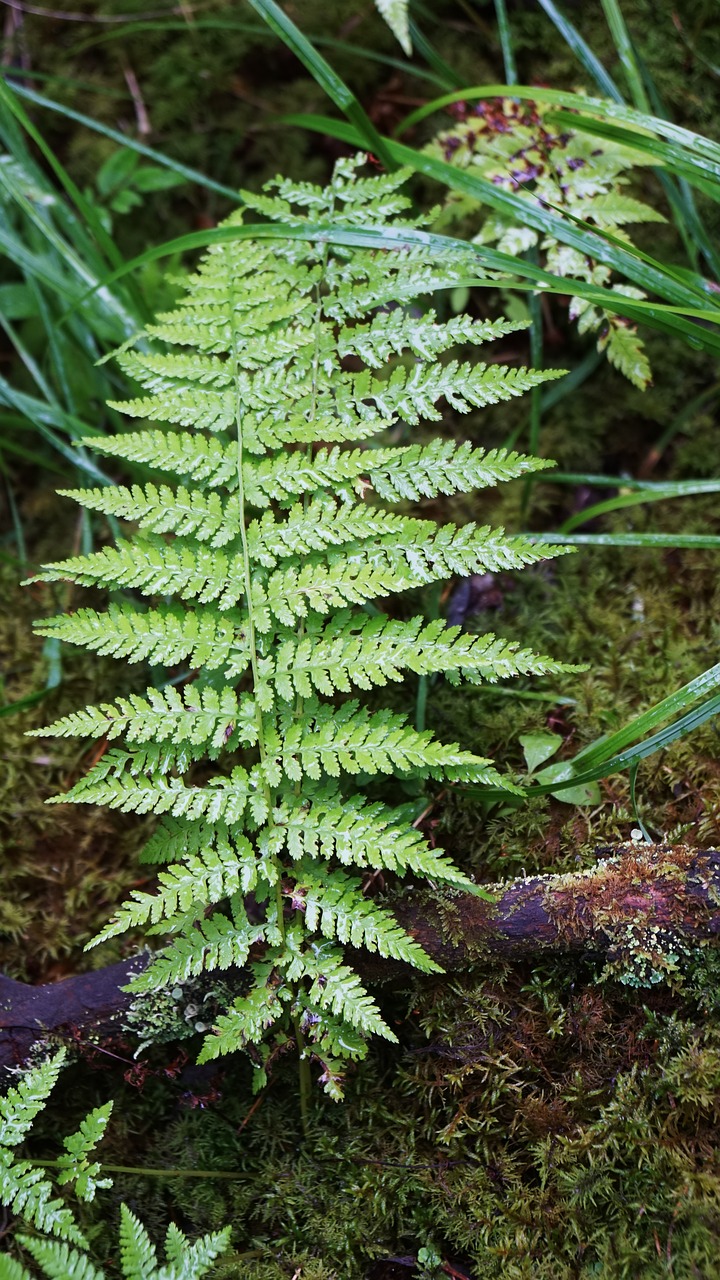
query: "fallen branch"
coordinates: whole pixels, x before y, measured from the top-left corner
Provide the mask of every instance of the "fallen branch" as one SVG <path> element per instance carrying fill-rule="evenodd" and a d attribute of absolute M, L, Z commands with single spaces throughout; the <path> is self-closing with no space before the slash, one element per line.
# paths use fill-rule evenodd
<path fill-rule="evenodd" d="M 587 952 L 603 957 L 610 971 L 640 986 L 681 973 L 683 955 L 720 933 L 720 852 L 680 846 L 634 844 L 619 847 L 588 871 L 565 875 L 536 876 L 489 887 L 498 897 L 492 903 L 468 894 L 440 892 L 398 900 L 393 907 L 398 920 L 450 974 L 496 957 L 514 959 L 542 953 Z M 122 988 L 147 962 L 147 956 L 136 956 L 129 960 L 53 984 L 34 987 L 0 976 L 0 1067 L 23 1062 L 35 1042 L 52 1035 L 112 1036 L 120 1030 L 132 999 Z M 366 977 L 379 976 L 387 962 L 368 960 L 363 964 Z"/>

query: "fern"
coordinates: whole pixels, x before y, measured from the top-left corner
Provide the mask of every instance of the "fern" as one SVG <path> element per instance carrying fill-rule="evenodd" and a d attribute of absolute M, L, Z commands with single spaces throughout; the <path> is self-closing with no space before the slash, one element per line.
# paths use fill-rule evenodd
<path fill-rule="evenodd" d="M 407 55 L 412 56 L 412 47 L 409 26 L 409 15 L 408 10 L 409 0 L 375 0 L 375 5 L 378 11 L 385 20 Z"/>
<path fill-rule="evenodd" d="M 472 112 L 438 135 L 429 149 L 457 167 L 472 169 L 493 182 L 523 197 L 627 238 L 625 225 L 666 221 L 659 211 L 625 193 L 629 170 L 648 163 L 647 156 L 629 146 L 566 128 L 560 132 L 552 119 L 552 108 L 541 103 L 501 99 L 479 102 Z M 624 284 L 612 284 L 612 270 L 572 248 L 494 213 L 484 218 L 474 242 L 494 245 L 513 256 L 541 249 L 547 270 L 571 281 L 576 279 L 642 298 L 644 293 Z M 637 329 L 623 318 L 580 299 L 571 298 L 570 317 L 579 321 L 579 332 L 598 332 L 597 349 L 606 352 L 610 363 L 641 390 L 651 383 L 651 370 Z M 469 198 L 449 194 L 439 222 L 478 212 L 478 203 Z"/>
<path fill-rule="evenodd" d="M 164 815 L 144 857 L 163 864 L 156 895 L 135 891 L 95 942 L 138 928 L 169 934 L 169 941 L 131 988 L 140 994 L 211 971 L 245 966 L 245 989 L 205 1039 L 202 1060 L 250 1045 L 256 1065 L 291 1038 L 334 1098 L 342 1092 L 342 1060 L 362 1057 L 368 1035 L 394 1036 L 344 956 L 343 946 L 362 946 L 429 972 L 436 967 L 379 900 L 364 897 L 360 874 L 370 867 L 472 889 L 471 881 L 409 825 L 406 813 L 363 795 L 360 784 L 374 776 L 466 781 L 512 792 L 516 787 L 485 758 L 420 732 L 395 711 L 369 710 L 348 694 L 431 672 L 476 682 L 563 668 L 493 636 L 466 636 L 443 621 L 399 620 L 364 604 L 455 575 L 521 567 L 557 552 L 489 526 L 438 524 L 409 515 L 402 504 L 503 483 L 548 465 L 536 459 L 446 439 L 392 444 L 387 428 L 441 419 L 444 404 L 461 413 L 516 396 L 556 374 L 467 361 L 451 353 L 514 331 L 516 323 L 450 319 L 406 307 L 422 290 L 450 286 L 468 274 L 463 254 L 435 261 L 422 249 L 372 251 L 277 239 L 256 244 L 225 241 L 207 253 L 178 306 L 147 329 L 143 351 L 123 349 L 120 362 L 144 389 L 124 410 L 154 425 L 100 442 L 105 455 L 147 465 L 164 480 L 70 493 L 87 509 L 132 522 L 140 529 L 112 547 L 46 566 L 41 579 L 134 590 L 134 599 L 46 620 L 40 633 L 123 659 L 194 668 L 183 680 L 77 711 L 49 726 L 52 733 L 119 740 L 61 800 Z M 329 189 L 279 182 L 246 204 L 266 217 L 301 226 L 307 218 L 349 225 L 408 225 L 400 175 L 359 177 L 359 160 L 339 162 Z M 144 1239 L 125 1222 L 127 1256 L 154 1267 Z M 191 765 L 200 759 L 218 762 L 196 780 Z"/>
<path fill-rule="evenodd" d="M 52 1185 L 44 1170 L 14 1156 L 13 1148 L 27 1137 L 33 1122 L 46 1103 L 65 1061 L 65 1050 L 60 1050 L 50 1059 L 24 1073 L 17 1087 L 11 1087 L 0 1101 L 0 1203 L 10 1208 L 42 1235 L 17 1234 L 16 1239 L 49 1280 L 105 1280 L 105 1273 L 91 1261 L 88 1245 L 71 1209 L 53 1195 Z M 144 1226 L 121 1204 L 120 1248 L 123 1280 L 199 1280 L 228 1245 L 230 1228 L 206 1236 L 191 1244 L 177 1227 L 170 1225 L 165 1242 L 167 1264 L 161 1268 Z M 100 1177 L 101 1166 L 88 1158 L 104 1134 L 112 1108 L 111 1102 L 88 1113 L 77 1132 L 64 1140 L 65 1152 L 56 1163 L 60 1171 L 56 1181 L 61 1185 L 74 1184 L 76 1196 L 85 1201 L 93 1200 L 96 1190 L 112 1186 L 112 1180 Z M 4 1254 L 0 1256 L 0 1280 L 34 1280 L 33 1274 L 17 1260 Z"/>

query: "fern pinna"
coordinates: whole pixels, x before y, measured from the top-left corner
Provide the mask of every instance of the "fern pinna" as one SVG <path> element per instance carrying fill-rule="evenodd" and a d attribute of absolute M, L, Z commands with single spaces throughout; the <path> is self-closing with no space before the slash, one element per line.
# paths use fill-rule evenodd
<path fill-rule="evenodd" d="M 215 969 L 245 966 L 246 986 L 205 1038 L 201 1061 L 248 1045 L 262 1081 L 269 1052 L 294 1040 L 305 1063 L 313 1059 L 331 1096 L 341 1096 L 343 1060 L 363 1057 L 368 1035 L 395 1037 L 344 955 L 343 946 L 366 947 L 430 972 L 436 967 L 381 903 L 362 894 L 362 872 L 373 867 L 471 889 L 469 880 L 409 824 L 406 813 L 361 790 L 375 774 L 466 781 L 513 789 L 488 760 L 415 730 L 401 713 L 366 709 L 352 692 L 427 673 L 478 682 L 561 667 L 490 635 L 474 637 L 440 621 L 402 620 L 368 607 L 370 601 L 456 575 L 518 568 L 553 553 L 527 539 L 487 527 L 443 525 L 405 513 L 406 503 L 507 481 L 547 465 L 535 459 L 437 437 L 428 443 L 393 444 L 392 427 L 439 420 L 442 400 L 461 412 L 516 396 L 554 374 L 438 358 L 457 344 L 481 344 L 520 326 L 459 316 L 441 324 L 433 311 L 409 307 L 413 299 L 478 273 L 477 258 L 456 254 L 437 261 L 416 241 L 398 249 L 332 247 L 326 240 L 259 239 L 217 242 L 206 255 L 175 310 L 158 318 L 119 363 L 147 393 L 118 407 L 133 417 L 161 424 L 92 443 L 99 452 L 151 468 L 158 482 L 71 493 L 85 508 L 133 522 L 143 531 L 114 546 L 48 566 L 40 577 L 96 587 L 132 588 L 133 599 L 46 620 L 39 631 L 102 653 L 185 671 L 185 678 L 64 717 L 44 732 L 120 739 L 61 800 L 164 815 L 146 856 L 172 864 L 160 873 L 158 894 L 136 892 L 95 942 L 145 925 L 171 938 L 132 986 L 141 993 Z M 415 227 L 401 219 L 409 203 L 397 190 L 406 175 L 361 177 L 358 159 L 339 162 L 328 189 L 280 181 L 245 203 L 265 218 L 301 229 L 304 221 L 350 228 Z M 201 782 L 192 767 L 205 760 Z M 240 227 L 239 212 L 225 226 Z"/>
<path fill-rule="evenodd" d="M 0 1099 L 0 1203 L 40 1234 L 16 1234 L 15 1239 L 41 1269 L 42 1275 L 50 1280 L 105 1280 L 105 1272 L 90 1260 L 90 1246 L 72 1209 L 61 1198 L 54 1198 L 54 1187 L 44 1167 L 18 1157 L 16 1150 L 28 1135 L 38 1114 L 42 1111 L 59 1076 L 66 1054 L 62 1048 L 54 1056 L 30 1068 Z M 229 1242 L 230 1228 L 208 1234 L 191 1243 L 173 1223 L 168 1229 L 165 1242 L 167 1264 L 161 1265 L 146 1229 L 124 1203 L 120 1205 L 119 1260 L 124 1280 L 202 1280 Z M 97 1190 L 112 1187 L 112 1179 L 100 1176 L 101 1164 L 89 1158 L 104 1135 L 113 1105 L 111 1101 L 87 1114 L 76 1133 L 64 1139 L 64 1153 L 54 1163 L 59 1170 L 56 1180 L 59 1185 L 72 1184 L 77 1200 L 92 1201 Z M 0 1280 L 34 1280 L 34 1276 L 8 1252 L 6 1239 L 0 1259 Z"/>

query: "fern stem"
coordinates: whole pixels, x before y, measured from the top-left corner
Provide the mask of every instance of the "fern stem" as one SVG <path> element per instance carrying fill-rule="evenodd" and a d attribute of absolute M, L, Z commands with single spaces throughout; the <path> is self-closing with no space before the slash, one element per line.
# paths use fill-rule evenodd
<path fill-rule="evenodd" d="M 306 1140 L 309 1135 L 309 1107 L 312 1085 L 310 1069 L 310 1060 L 307 1054 L 305 1039 L 301 1028 L 299 1015 L 294 1020 L 294 1026 L 299 1057 L 299 1082 L 300 1112 L 303 1135 Z"/>
<path fill-rule="evenodd" d="M 249 1180 L 253 1175 L 241 1172 L 219 1171 L 212 1171 L 176 1168 L 159 1168 L 139 1166 L 123 1166 L 102 1162 L 102 1173 L 133 1174 L 141 1176 L 190 1178 L 208 1179 Z M 33 1167 L 51 1169 L 65 1167 L 62 1160 L 30 1161 Z"/>
<path fill-rule="evenodd" d="M 235 325 L 235 309 L 233 305 L 231 319 L 233 341 L 232 354 L 235 384 L 236 464 L 238 491 L 238 514 L 243 566 L 243 579 L 247 610 L 247 624 L 250 661 L 254 694 L 254 716 L 257 730 L 260 761 L 264 764 L 267 758 L 265 742 L 263 713 L 257 698 L 259 679 L 255 622 L 252 603 L 252 582 L 245 516 L 245 495 L 243 473 L 243 447 L 242 406 L 239 389 L 240 385 L 237 355 L 237 335 Z M 278 875 L 275 885 L 275 899 L 277 915 L 277 926 L 283 939 L 285 935 L 284 918 L 284 907 L 280 879 Z M 265 779 L 264 790 L 268 812 L 272 811 L 272 797 L 269 785 Z"/>

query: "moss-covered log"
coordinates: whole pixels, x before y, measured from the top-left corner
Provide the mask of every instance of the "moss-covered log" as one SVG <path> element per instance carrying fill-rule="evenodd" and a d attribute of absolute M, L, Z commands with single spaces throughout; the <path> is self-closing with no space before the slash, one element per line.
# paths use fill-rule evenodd
<path fill-rule="evenodd" d="M 683 956 L 720 933 L 720 851 L 677 846 L 631 843 L 614 849 L 594 867 L 581 873 L 531 877 L 489 887 L 496 896 L 493 902 L 463 893 L 427 893 L 395 902 L 396 918 L 449 973 L 464 971 L 474 963 L 526 957 L 542 952 L 591 952 L 603 958 L 609 971 L 628 983 L 642 986 L 668 979 L 682 971 Z M 133 999 L 121 988 L 146 962 L 142 955 L 62 982 L 35 987 L 0 976 L 0 1065 L 7 1066 L 23 1061 L 33 1044 L 50 1033 L 96 1039 L 118 1033 L 126 1018 Z M 388 964 L 363 957 L 363 965 L 369 978 Z M 152 1030 L 154 1018 L 148 1009 L 148 1027 Z"/>

